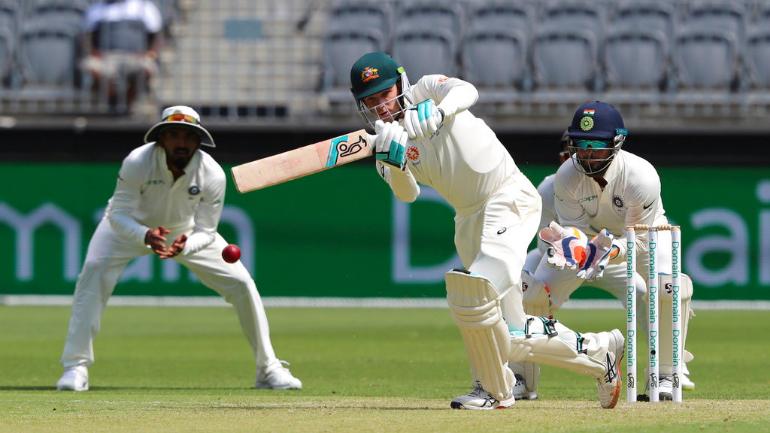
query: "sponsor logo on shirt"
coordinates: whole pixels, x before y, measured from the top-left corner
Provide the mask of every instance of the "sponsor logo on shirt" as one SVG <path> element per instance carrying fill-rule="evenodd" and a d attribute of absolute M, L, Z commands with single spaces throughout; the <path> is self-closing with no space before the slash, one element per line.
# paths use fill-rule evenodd
<path fill-rule="evenodd" d="M 165 183 L 164 180 L 160 179 L 153 180 L 151 179 L 146 182 L 147 185 L 161 185 Z"/>
<path fill-rule="evenodd" d="M 624 202 L 622 198 L 619 196 L 614 196 L 613 199 L 613 203 L 615 207 L 621 208 L 624 206 Z"/>
<path fill-rule="evenodd" d="M 596 199 L 597 199 L 598 196 L 597 195 L 593 195 L 591 196 L 585 197 L 579 200 L 579 203 L 590 202 Z"/>
<path fill-rule="evenodd" d="M 200 193 L 200 189 L 198 186 L 194 185 L 188 189 L 188 193 L 193 196 L 197 195 Z"/>

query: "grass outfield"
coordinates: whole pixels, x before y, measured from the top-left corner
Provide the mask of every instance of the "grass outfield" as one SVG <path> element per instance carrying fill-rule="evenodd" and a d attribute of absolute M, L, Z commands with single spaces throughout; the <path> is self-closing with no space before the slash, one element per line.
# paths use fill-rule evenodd
<path fill-rule="evenodd" d="M 518 402 L 512 410 L 485 412 L 448 410 L 449 399 L 470 389 L 469 375 L 462 343 L 446 309 L 269 309 L 274 345 L 279 356 L 292 362 L 291 370 L 304 381 L 303 391 L 269 391 L 252 389 L 254 374 L 251 355 L 232 310 L 223 308 L 162 308 L 108 307 L 95 345 L 97 362 L 91 369 L 91 391 L 84 393 L 56 392 L 53 386 L 61 372 L 58 362 L 66 330 L 69 307 L 0 307 L 0 432 L 337 432 L 630 432 L 634 431 L 697 432 L 770 432 L 770 334 L 770 312 L 699 312 L 691 323 L 688 347 L 697 356 L 690 366 L 697 390 L 685 393 L 684 405 L 642 403 L 631 406 L 622 401 L 615 410 L 600 410 L 592 379 L 544 366 L 538 402 Z M 581 331 L 608 329 L 624 324 L 622 311 L 570 311 L 563 311 L 560 320 Z"/>

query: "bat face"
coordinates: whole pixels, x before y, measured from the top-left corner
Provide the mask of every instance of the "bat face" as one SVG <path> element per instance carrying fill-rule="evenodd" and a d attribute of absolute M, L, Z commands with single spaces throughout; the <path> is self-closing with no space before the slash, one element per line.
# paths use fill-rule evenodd
<path fill-rule="evenodd" d="M 374 153 L 372 145 L 373 138 L 362 129 L 350 133 L 268 157 L 233 167 L 232 171 L 233 179 L 239 192 L 247 192 L 282 183 L 364 158 Z"/>

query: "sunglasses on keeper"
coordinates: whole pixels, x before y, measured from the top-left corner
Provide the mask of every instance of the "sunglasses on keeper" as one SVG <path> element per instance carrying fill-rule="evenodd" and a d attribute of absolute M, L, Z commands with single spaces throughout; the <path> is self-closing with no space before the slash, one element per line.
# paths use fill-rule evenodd
<path fill-rule="evenodd" d="M 613 147 L 609 141 L 599 140 L 574 140 L 574 147 L 581 149 L 607 149 Z"/>
<path fill-rule="evenodd" d="M 199 120 L 195 117 L 190 115 L 179 113 L 173 113 L 162 120 L 168 122 L 169 121 L 189 123 L 191 124 L 198 125 L 200 124 Z"/>

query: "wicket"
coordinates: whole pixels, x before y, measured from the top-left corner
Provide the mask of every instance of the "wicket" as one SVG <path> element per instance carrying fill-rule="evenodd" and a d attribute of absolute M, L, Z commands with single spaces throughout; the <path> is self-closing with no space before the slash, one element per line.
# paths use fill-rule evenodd
<path fill-rule="evenodd" d="M 635 225 L 626 228 L 627 251 L 626 294 L 626 312 L 627 326 L 626 349 L 627 385 L 627 402 L 637 402 L 637 360 L 636 356 L 637 314 L 636 287 L 634 281 L 636 269 L 636 231 L 648 232 L 649 238 L 648 299 L 648 343 L 649 349 L 648 374 L 650 402 L 659 402 L 659 361 L 658 356 L 659 340 L 658 335 L 659 313 L 659 273 L 657 267 L 657 246 L 658 232 L 668 230 L 671 234 L 672 256 L 672 328 L 673 402 L 682 402 L 682 391 L 680 379 L 682 373 L 681 320 L 680 316 L 681 306 L 680 292 L 681 272 L 681 234 L 680 227 L 675 225 L 661 225 L 657 226 Z"/>

